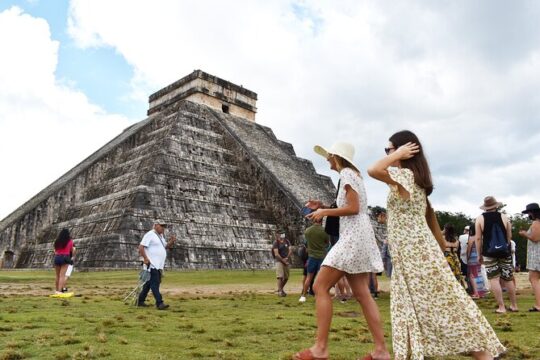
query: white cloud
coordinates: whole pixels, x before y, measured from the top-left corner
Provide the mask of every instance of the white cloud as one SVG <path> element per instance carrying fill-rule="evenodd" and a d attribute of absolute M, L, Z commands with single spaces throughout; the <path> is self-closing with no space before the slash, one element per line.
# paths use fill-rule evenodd
<path fill-rule="evenodd" d="M 467 3 L 430 4 L 423 1 L 400 3 L 343 1 L 331 2 L 246 1 L 230 3 L 210 2 L 140 1 L 130 7 L 129 16 L 122 3 L 103 1 L 73 0 L 71 4 L 71 33 L 84 46 L 94 45 L 84 39 L 95 38 L 119 51 L 136 70 L 135 91 L 155 90 L 198 68 L 245 86 L 259 93 L 258 121 L 271 127 L 281 139 L 292 142 L 300 156 L 313 159 L 320 172 L 329 174 L 326 163 L 310 150 L 314 143 L 329 144 L 339 139 L 350 141 L 357 145 L 358 163 L 363 169 L 380 156 L 391 132 L 407 128 L 417 132 L 426 147 L 437 188 L 432 200 L 438 208 L 475 214 L 484 196 L 491 193 L 509 204 L 510 211 L 517 211 L 527 202 L 540 200 L 540 193 L 535 189 L 533 181 L 523 181 L 523 172 L 527 167 L 532 174 L 540 163 L 531 150 L 540 146 L 538 112 L 539 61 L 540 41 L 530 31 L 540 7 L 513 7 L 511 13 L 504 3 L 484 3 L 489 9 L 490 18 L 482 16 L 484 7 Z M 384 205 L 387 188 L 366 178 L 370 202 Z M 495 19 L 513 30 L 505 33 L 489 19 Z M 516 49 L 515 53 L 502 53 L 499 48 Z M 507 42 L 499 44 L 493 34 Z M 123 26 L 116 26 L 121 17 Z"/>
<path fill-rule="evenodd" d="M 0 59 L 0 148 L 0 166 L 3 170 L 0 182 L 0 219 L 7 215 L 108 141 L 130 124 L 124 116 L 107 114 L 96 105 L 90 103 L 85 95 L 79 91 L 57 82 L 55 72 L 58 60 L 58 42 L 51 39 L 49 27 L 46 21 L 26 14 L 19 8 L 13 7 L 0 13 L 0 46 L 3 50 Z"/>
<path fill-rule="evenodd" d="M 357 147 L 357 163 L 364 169 L 380 156 L 392 132 L 406 128 L 415 131 L 423 142 L 432 167 L 436 188 L 432 201 L 437 208 L 476 215 L 478 205 L 486 194 L 492 194 L 509 204 L 511 212 L 518 211 L 527 202 L 540 201 L 540 195 L 531 181 L 522 181 L 540 165 L 535 151 L 540 145 L 539 131 L 540 37 L 535 30 L 540 6 L 485 2 L 432 3 L 419 0 L 405 3 L 342 1 L 236 1 L 232 2 L 153 0 L 139 1 L 71 0 L 69 15 L 69 33 L 80 47 L 112 47 L 134 68 L 131 99 L 146 103 L 148 95 L 198 68 L 256 91 L 259 95 L 257 121 L 271 127 L 279 138 L 292 143 L 300 156 L 314 160 L 319 171 L 328 173 L 324 159 L 318 159 L 311 149 L 314 143 L 330 144 L 337 140 L 352 141 Z M 371 204 L 384 204 L 387 190 L 382 184 L 365 179 Z M 36 66 L 49 68 L 42 75 L 54 79 L 52 72 L 56 59 L 55 55 Z M 55 48 L 48 35 L 44 46 Z"/>

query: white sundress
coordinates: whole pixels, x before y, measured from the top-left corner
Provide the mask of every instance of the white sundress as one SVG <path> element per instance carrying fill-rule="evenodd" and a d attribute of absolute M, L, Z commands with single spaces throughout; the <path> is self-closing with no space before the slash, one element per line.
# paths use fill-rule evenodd
<path fill-rule="evenodd" d="M 528 240 L 527 245 L 527 267 L 526 265 L 527 270 L 532 271 L 540 271 L 540 242 L 534 242 L 530 240 Z M 529 228 L 528 233 L 530 235 L 532 231 Z"/>
<path fill-rule="evenodd" d="M 360 205 L 359 213 L 356 215 L 340 217 L 339 235 L 339 239 L 329 252 L 323 261 L 322 266 L 328 266 L 346 272 L 344 273 L 353 274 L 377 272 L 382 272 L 384 267 L 371 224 L 368 212 L 366 192 L 364 186 L 361 176 L 349 168 L 343 168 L 340 173 L 340 185 L 336 202 L 338 207 L 343 207 L 346 203 L 346 195 L 345 186 L 350 185 L 358 194 Z"/>

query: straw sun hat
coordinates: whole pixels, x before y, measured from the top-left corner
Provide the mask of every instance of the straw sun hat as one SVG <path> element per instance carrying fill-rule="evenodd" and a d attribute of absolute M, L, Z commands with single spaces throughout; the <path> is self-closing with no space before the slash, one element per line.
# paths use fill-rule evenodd
<path fill-rule="evenodd" d="M 319 145 L 314 146 L 314 151 L 325 158 L 328 158 L 329 155 L 337 155 L 346 160 L 354 167 L 356 171 L 359 171 L 358 167 L 354 163 L 353 161 L 355 150 L 353 145 L 349 143 L 343 142 L 335 142 L 331 147 L 327 149 Z"/>

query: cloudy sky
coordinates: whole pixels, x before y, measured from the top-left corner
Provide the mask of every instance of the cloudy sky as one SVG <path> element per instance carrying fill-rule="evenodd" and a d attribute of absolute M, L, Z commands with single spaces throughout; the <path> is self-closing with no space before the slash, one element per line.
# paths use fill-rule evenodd
<path fill-rule="evenodd" d="M 4 217 L 134 122 L 145 119 L 149 95 L 198 68 L 259 93 L 257 122 L 271 127 L 278 137 L 293 144 L 298 155 L 313 161 L 319 172 L 330 175 L 324 160 L 313 153 L 313 144 L 330 145 L 339 139 L 356 145 L 356 164 L 364 170 L 381 156 L 391 133 L 407 128 L 417 133 L 422 141 L 431 165 L 436 189 L 431 199 L 436 209 L 477 215 L 484 196 L 492 194 L 507 204 L 510 213 L 521 211 L 528 202 L 540 202 L 540 34 L 537 23 L 540 16 L 539 1 L 327 1 L 237 0 L 233 1 L 115 0 L 0 0 L 0 168 L 0 218 Z M 384 205 L 387 187 L 365 176 L 369 205 Z"/>

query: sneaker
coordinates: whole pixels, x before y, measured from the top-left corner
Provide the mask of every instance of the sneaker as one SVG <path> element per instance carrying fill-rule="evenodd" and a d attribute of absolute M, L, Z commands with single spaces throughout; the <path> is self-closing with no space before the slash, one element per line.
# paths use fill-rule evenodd
<path fill-rule="evenodd" d="M 158 305 L 157 304 L 157 309 L 160 310 L 164 310 L 170 307 L 169 306 L 169 305 L 162 303 Z"/>
<path fill-rule="evenodd" d="M 63 293 L 67 293 L 68 292 L 68 288 L 67 287 L 63 287 L 65 288 L 62 288 L 61 292 Z"/>
<path fill-rule="evenodd" d="M 306 297 L 302 295 L 299 299 L 299 302 L 302 303 L 306 302 Z"/>
<path fill-rule="evenodd" d="M 286 297 L 287 295 L 284 291 L 280 291 L 279 293 L 278 291 L 278 296 L 281 297 Z"/>
<path fill-rule="evenodd" d="M 148 307 L 149 305 L 143 302 L 141 303 L 137 303 L 137 307 Z"/>

